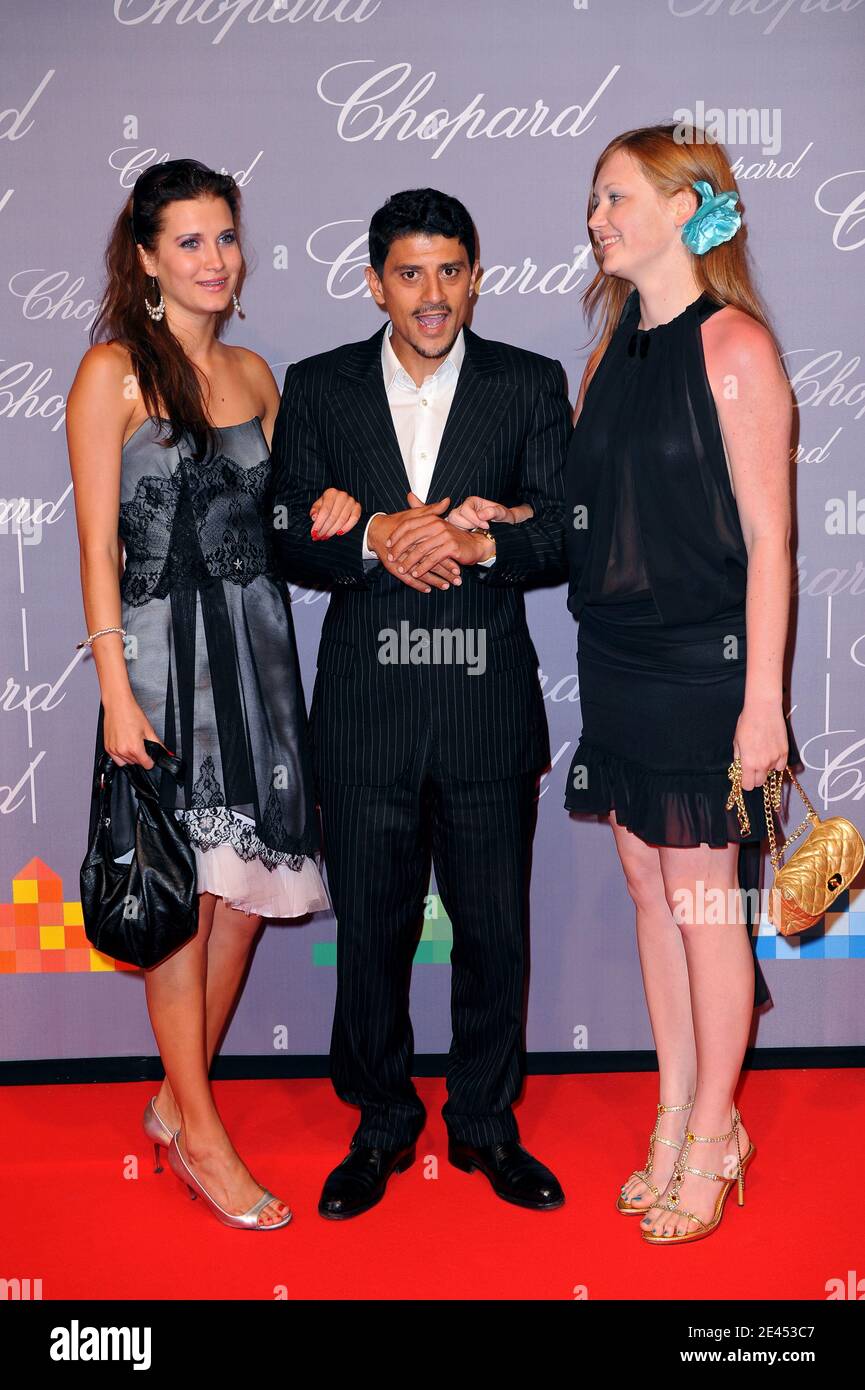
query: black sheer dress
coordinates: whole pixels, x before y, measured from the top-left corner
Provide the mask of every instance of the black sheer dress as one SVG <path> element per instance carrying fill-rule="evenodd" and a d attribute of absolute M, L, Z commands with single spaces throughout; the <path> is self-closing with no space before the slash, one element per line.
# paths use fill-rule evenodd
<path fill-rule="evenodd" d="M 626 303 L 618 327 L 592 379 L 570 443 L 566 484 L 567 541 L 570 571 L 569 608 L 579 618 L 578 661 L 582 730 L 568 775 L 564 806 L 571 812 L 604 814 L 615 808 L 617 820 L 648 843 L 661 846 L 740 845 L 739 884 L 746 889 L 759 888 L 760 840 L 767 834 L 761 788 L 744 792 L 751 825 L 751 837 L 743 842 L 735 810 L 726 811 L 735 727 L 744 702 L 746 658 L 745 599 L 747 556 L 716 411 L 704 364 L 700 323 L 723 306 L 703 294 L 668 323 L 641 331 L 639 295 L 635 289 Z M 755 1004 L 771 998 L 755 956 Z M 748 931 L 755 948 L 753 896 L 747 899 Z M 799 756 L 788 725 L 790 764 Z"/>

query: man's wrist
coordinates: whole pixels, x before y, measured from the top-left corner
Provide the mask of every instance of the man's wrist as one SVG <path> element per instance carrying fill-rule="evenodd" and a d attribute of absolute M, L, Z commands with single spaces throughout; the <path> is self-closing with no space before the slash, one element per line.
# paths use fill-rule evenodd
<path fill-rule="evenodd" d="M 362 558 L 366 560 L 379 561 L 379 556 L 369 544 L 369 534 L 373 523 L 376 517 L 387 514 L 382 512 L 375 512 L 369 519 L 366 525 L 363 537 L 362 550 Z"/>
<path fill-rule="evenodd" d="M 488 564 L 496 558 L 496 541 L 492 533 L 485 528 L 471 528 L 469 533 L 474 535 L 482 547 L 477 563 Z"/>

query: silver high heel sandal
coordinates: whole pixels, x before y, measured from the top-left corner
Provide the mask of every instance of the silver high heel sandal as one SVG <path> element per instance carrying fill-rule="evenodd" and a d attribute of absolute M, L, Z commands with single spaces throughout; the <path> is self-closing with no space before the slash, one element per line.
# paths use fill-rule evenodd
<path fill-rule="evenodd" d="M 160 1160 L 160 1147 L 168 1149 L 172 1136 L 172 1131 L 162 1120 L 155 1108 L 155 1097 L 152 1097 L 148 1103 L 144 1113 L 142 1123 L 146 1135 L 154 1144 L 155 1165 L 154 1172 L 160 1174 L 163 1170 Z"/>
<path fill-rule="evenodd" d="M 292 1218 L 291 1210 L 284 1218 L 271 1223 L 263 1224 L 258 1223 L 258 1216 L 269 1203 L 281 1200 L 265 1189 L 263 1194 L 246 1212 L 235 1214 L 225 1211 L 209 1194 L 183 1157 L 178 1142 L 179 1130 L 173 1135 L 167 1150 L 169 1165 L 180 1180 L 186 1183 L 192 1199 L 199 1195 L 203 1197 L 208 1206 L 222 1223 L 235 1228 L 258 1230 L 274 1230 L 286 1225 Z"/>

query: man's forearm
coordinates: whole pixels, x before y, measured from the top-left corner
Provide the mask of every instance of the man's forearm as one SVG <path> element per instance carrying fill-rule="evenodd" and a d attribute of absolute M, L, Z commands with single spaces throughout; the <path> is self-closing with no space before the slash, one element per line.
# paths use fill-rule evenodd
<path fill-rule="evenodd" d="M 491 522 L 488 526 L 496 541 L 497 557 L 496 565 L 478 573 L 483 582 L 497 586 L 517 583 L 542 574 L 563 578 L 567 571 L 564 541 L 564 465 L 571 428 L 570 406 L 564 391 L 564 376 L 560 362 L 551 362 L 545 372 L 535 404 L 532 420 L 522 452 L 520 481 L 517 490 L 521 500 L 532 507 L 532 518 L 518 524 Z"/>
<path fill-rule="evenodd" d="M 496 542 L 496 565 L 491 568 L 485 581 L 496 585 L 513 583 L 544 573 L 564 576 L 567 568 L 564 546 L 564 506 L 559 507 L 547 507 L 541 514 L 519 524 L 500 522 L 489 523 L 488 527 Z"/>
<path fill-rule="evenodd" d="M 328 587 L 333 584 L 368 587 L 362 552 L 363 537 L 371 514 L 363 511 L 354 526 L 343 534 L 320 540 L 313 540 L 310 512 L 313 502 L 330 486 L 337 486 L 331 475 L 331 467 L 316 424 L 302 390 L 296 369 L 288 367 L 282 397 L 274 429 L 271 452 L 272 471 L 271 500 L 274 549 L 280 570 L 289 577 L 297 575 Z"/>
<path fill-rule="evenodd" d="M 334 535 L 322 540 L 313 540 L 311 533 L 311 519 L 307 513 L 277 502 L 273 510 L 273 520 L 275 547 L 281 572 L 290 577 L 294 573 L 302 573 L 320 582 L 367 587 L 366 568 L 362 554 L 363 538 L 371 513 L 363 513 L 353 527 L 342 535 Z"/>

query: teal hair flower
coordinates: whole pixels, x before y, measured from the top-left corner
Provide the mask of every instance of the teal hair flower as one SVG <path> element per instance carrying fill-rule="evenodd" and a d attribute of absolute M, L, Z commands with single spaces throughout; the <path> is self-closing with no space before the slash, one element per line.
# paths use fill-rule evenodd
<path fill-rule="evenodd" d="M 702 255 L 714 247 L 731 239 L 741 225 L 741 216 L 735 206 L 739 196 L 734 190 L 715 194 L 709 181 L 701 180 L 691 184 L 700 194 L 702 199 L 701 205 L 682 227 L 682 241 L 695 255 Z"/>

